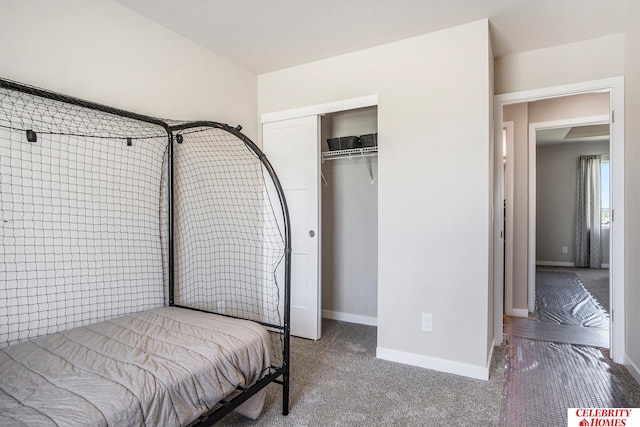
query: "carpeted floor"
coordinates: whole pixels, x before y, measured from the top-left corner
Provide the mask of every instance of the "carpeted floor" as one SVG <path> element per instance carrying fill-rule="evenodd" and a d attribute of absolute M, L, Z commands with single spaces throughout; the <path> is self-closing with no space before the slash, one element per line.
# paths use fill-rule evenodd
<path fill-rule="evenodd" d="M 386 361 L 375 358 L 376 331 L 374 327 L 323 319 L 323 337 L 317 342 L 296 338 L 292 338 L 291 395 L 290 415 L 281 416 L 281 387 L 274 384 L 269 386 L 264 412 L 258 420 L 253 421 L 233 413 L 218 424 L 229 426 L 477 426 L 502 426 L 501 412 L 504 387 L 505 347 L 496 349 L 490 381 L 484 381 Z"/>
<path fill-rule="evenodd" d="M 323 319 L 323 338 L 317 342 L 296 338 L 292 338 L 291 406 L 289 416 L 281 416 L 281 387 L 274 384 L 269 386 L 264 410 L 259 419 L 254 421 L 237 414 L 231 414 L 216 425 L 230 426 L 508 426 L 566 425 L 566 407 L 580 406 L 584 402 L 606 403 L 607 396 L 600 392 L 609 390 L 612 404 L 628 404 L 633 407 L 640 407 L 640 387 L 623 366 L 615 364 L 609 359 L 606 350 L 505 336 L 508 344 L 495 349 L 491 373 L 489 381 L 476 380 L 426 369 L 393 363 L 375 358 L 376 328 L 368 326 Z M 558 360 L 572 363 L 571 373 L 563 372 Z M 537 410 L 548 413 L 543 420 Z M 519 380 L 509 384 L 509 378 Z M 592 384 L 590 378 L 600 382 Z"/>
<path fill-rule="evenodd" d="M 269 385 L 263 414 L 255 421 L 233 413 L 218 424 L 225 426 L 475 426 L 566 426 L 566 409 L 570 407 L 640 407 L 640 387 L 624 366 L 612 362 L 606 349 L 589 346 L 590 340 L 569 344 L 557 342 L 558 333 L 544 327 L 571 328 L 606 333 L 606 329 L 559 325 L 555 320 L 579 313 L 587 306 L 586 319 L 592 319 L 591 312 L 598 308 L 608 309 L 608 270 L 539 268 L 548 281 L 539 288 L 552 287 L 540 297 L 550 304 L 567 302 L 565 296 L 554 294 L 558 280 L 570 277 L 584 293 L 580 281 L 600 303 L 593 307 L 580 298 L 567 306 L 567 310 L 547 307 L 553 322 L 532 321 L 538 328 L 533 336 L 517 336 L 522 327 L 505 323 L 505 345 L 495 349 L 490 380 L 482 381 L 386 361 L 375 358 L 376 328 L 367 326 L 323 319 L 323 338 L 317 342 L 292 337 L 291 355 L 292 359 L 290 415 L 281 416 L 281 386 Z M 532 320 L 516 319 L 526 323 Z"/>

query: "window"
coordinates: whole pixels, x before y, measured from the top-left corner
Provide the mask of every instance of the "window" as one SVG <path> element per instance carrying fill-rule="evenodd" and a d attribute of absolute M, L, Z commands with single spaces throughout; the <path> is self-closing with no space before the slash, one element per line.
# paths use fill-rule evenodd
<path fill-rule="evenodd" d="M 601 227 L 608 228 L 610 224 L 610 163 L 608 159 L 607 160 L 603 159 L 601 162 Z"/>

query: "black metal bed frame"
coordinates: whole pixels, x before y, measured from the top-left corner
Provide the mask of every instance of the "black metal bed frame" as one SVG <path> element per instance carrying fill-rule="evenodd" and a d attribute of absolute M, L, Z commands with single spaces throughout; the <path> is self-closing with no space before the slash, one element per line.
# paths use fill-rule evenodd
<path fill-rule="evenodd" d="M 143 115 L 26 85 L 0 78 L 0 87 L 78 106 L 160 126 L 167 132 L 168 142 L 168 279 L 169 286 L 168 293 L 169 306 L 201 311 L 194 308 L 174 304 L 174 202 L 173 179 L 173 143 L 182 143 L 182 135 L 178 131 L 200 127 L 219 128 L 236 136 L 257 156 L 272 180 L 280 201 L 284 222 L 285 246 L 285 269 L 283 325 L 276 325 L 258 322 L 264 326 L 282 331 L 284 341 L 282 367 L 270 367 L 270 372 L 249 388 L 238 388 L 238 393 L 233 399 L 219 401 L 219 407 L 203 415 L 191 425 L 204 427 L 213 425 L 272 382 L 282 385 L 283 389 L 282 400 L 282 415 L 288 415 L 289 409 L 290 374 L 290 310 L 291 246 L 290 219 L 283 188 L 272 166 L 263 152 L 247 136 L 240 132 L 241 126 L 233 127 L 227 124 L 211 121 L 196 121 L 171 125 L 159 118 Z"/>

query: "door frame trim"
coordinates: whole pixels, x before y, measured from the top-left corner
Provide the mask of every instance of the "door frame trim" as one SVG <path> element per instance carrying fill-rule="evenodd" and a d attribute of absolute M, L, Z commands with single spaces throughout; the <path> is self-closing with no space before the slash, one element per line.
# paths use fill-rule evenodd
<path fill-rule="evenodd" d="M 504 224 L 504 243 L 505 247 L 504 256 L 504 310 L 507 315 L 516 316 L 521 315 L 521 312 L 513 309 L 513 228 L 514 206 L 513 202 L 514 190 L 514 159 L 513 155 L 514 151 L 514 121 L 508 121 L 502 123 L 502 128 L 506 133 L 506 157 L 503 180 L 504 184 L 504 195 L 502 199 L 505 213 Z"/>
<path fill-rule="evenodd" d="M 624 98 L 624 76 L 610 78 L 496 95 L 494 97 L 494 132 L 502 132 L 503 109 L 506 105 L 601 91 L 608 91 L 610 95 L 611 131 L 611 148 L 612 176 L 611 209 L 616 213 L 611 228 L 611 260 L 616 262 L 610 272 L 611 313 L 610 352 L 612 359 L 617 363 L 624 363 L 625 351 L 625 309 L 624 305 L 625 269 L 624 226 L 625 222 L 624 199 Z M 496 345 L 503 343 L 503 282 L 494 281 L 494 333 Z"/>

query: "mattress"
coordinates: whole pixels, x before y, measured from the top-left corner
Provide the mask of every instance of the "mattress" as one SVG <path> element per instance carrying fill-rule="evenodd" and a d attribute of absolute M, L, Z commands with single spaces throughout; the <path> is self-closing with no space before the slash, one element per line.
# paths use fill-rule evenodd
<path fill-rule="evenodd" d="M 263 376 L 269 368 L 269 335 L 265 328 L 253 322 L 184 309 L 169 307 L 142 312 L 38 338 L 0 349 L 0 425 L 61 426 L 140 426 L 179 426 L 191 423 L 238 387 L 249 387 Z"/>

